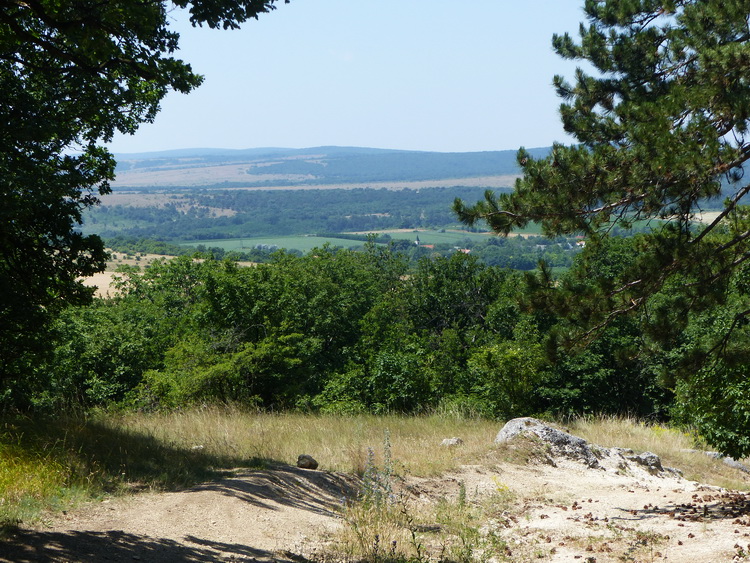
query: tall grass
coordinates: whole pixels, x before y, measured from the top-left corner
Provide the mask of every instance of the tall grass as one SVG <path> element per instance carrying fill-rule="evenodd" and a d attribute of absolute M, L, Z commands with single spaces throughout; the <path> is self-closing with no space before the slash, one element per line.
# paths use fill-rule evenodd
<path fill-rule="evenodd" d="M 0 427 L 0 527 L 36 518 L 42 509 L 61 509 L 86 496 L 92 487 L 93 473 L 80 463 L 76 456 L 48 425 L 23 420 L 5 421 Z M 94 489 L 102 488 L 95 484 Z"/>
<path fill-rule="evenodd" d="M 209 408 L 166 414 L 137 414 L 108 417 L 101 422 L 114 428 L 149 437 L 181 449 L 198 447 L 206 454 L 242 461 L 254 460 L 258 463 L 294 463 L 300 453 L 310 454 L 320 462 L 320 469 L 363 474 L 368 448 L 379 449 L 386 431 L 390 433 L 393 459 L 401 460 L 401 470 L 424 476 L 439 474 L 486 449 L 500 425 L 496 422 L 443 416 L 409 417 L 392 415 L 382 416 L 365 415 L 341 416 L 290 413 L 284 414 L 252 413 L 232 408 Z M 442 439 L 459 435 L 465 442 L 460 451 L 436 447 Z"/>
<path fill-rule="evenodd" d="M 173 490 L 226 475 L 231 469 L 241 467 L 268 467 L 277 464 L 294 464 L 299 454 L 310 454 L 319 461 L 321 470 L 364 473 L 369 448 L 379 452 L 386 429 L 390 432 L 393 458 L 399 461 L 395 471 L 420 475 L 436 475 L 472 458 L 486 449 L 497 429 L 497 423 L 451 417 L 349 416 L 322 416 L 302 414 L 273 414 L 249 412 L 234 408 L 204 408 L 168 413 L 97 414 L 84 419 L 65 419 L 47 423 L 28 419 L 5 420 L 0 432 L 0 525 L 36 519 L 47 509 L 61 509 L 81 499 L 142 489 Z M 466 444 L 459 451 L 436 447 L 444 437 L 461 436 Z"/>
<path fill-rule="evenodd" d="M 696 434 L 665 425 L 648 423 L 631 418 L 613 417 L 598 417 L 594 418 L 583 418 L 572 421 L 569 426 L 571 432 L 601 446 L 630 448 L 637 452 L 650 451 L 660 456 L 663 465 L 678 468 L 688 479 L 732 489 L 746 490 L 750 488 L 750 475 L 741 473 L 721 461 L 697 451 L 710 449 Z"/>
<path fill-rule="evenodd" d="M 43 511 L 60 509 L 82 499 L 143 489 L 174 490 L 223 476 L 236 467 L 271 467 L 277 464 L 294 464 L 299 454 L 310 454 L 319 461 L 320 469 L 364 475 L 368 464 L 391 464 L 394 474 L 428 477 L 442 474 L 462 464 L 496 464 L 500 460 L 491 443 L 502 423 L 444 415 L 415 417 L 393 416 L 329 416 L 289 413 L 275 414 L 251 412 L 235 408 L 206 408 L 164 413 L 103 413 L 79 419 L 57 420 L 49 423 L 24 419 L 0 421 L 0 525 L 39 518 Z M 573 421 L 569 430 L 599 445 L 628 447 L 638 451 L 652 451 L 662 457 L 664 464 L 682 469 L 688 478 L 731 488 L 748 489 L 748 477 L 705 455 L 688 452 L 695 447 L 694 437 L 671 428 L 625 419 L 605 418 Z M 465 442 L 459 449 L 438 447 L 442 439 L 457 436 Z M 383 439 L 388 435 L 388 460 L 383 460 Z"/>

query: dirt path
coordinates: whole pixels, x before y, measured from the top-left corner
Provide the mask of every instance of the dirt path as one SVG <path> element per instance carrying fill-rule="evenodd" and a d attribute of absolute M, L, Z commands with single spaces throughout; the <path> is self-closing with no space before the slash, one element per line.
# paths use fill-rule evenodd
<path fill-rule="evenodd" d="M 500 494 L 508 498 L 503 508 L 482 526 L 483 533 L 490 529 L 509 544 L 508 560 L 598 563 L 613 561 L 661 561 L 704 563 L 742 561 L 750 547 L 750 496 L 695 483 L 667 470 L 654 475 L 645 468 L 604 463 L 594 470 L 575 460 L 555 459 L 553 464 L 518 465 L 510 463 L 464 466 L 455 473 L 432 479 L 407 478 L 401 485 L 408 502 L 414 506 L 456 496 L 462 488 L 470 501 L 478 503 Z M 302 561 L 321 551 L 325 538 L 344 525 L 339 512 L 344 499 L 355 495 L 356 480 L 343 474 L 304 470 L 285 466 L 269 470 L 237 472 L 233 477 L 177 493 L 146 494 L 94 503 L 33 529 L 24 529 L 0 547 L 0 561 L 25 562 L 66 561 L 84 562 L 115 561 L 182 562 L 219 561 Z"/>
<path fill-rule="evenodd" d="M 0 545 L 0 561 L 20 562 L 68 561 L 75 562 L 123 561 L 172 562 L 215 561 L 297 561 L 296 553 L 305 552 L 321 533 L 333 530 L 340 525 L 339 511 L 343 498 L 355 496 L 355 481 L 346 475 L 306 470 L 286 466 L 267 470 L 237 472 L 235 476 L 217 482 L 204 484 L 182 492 L 166 493 L 149 493 L 91 504 L 34 529 L 22 530 L 4 546 Z"/>

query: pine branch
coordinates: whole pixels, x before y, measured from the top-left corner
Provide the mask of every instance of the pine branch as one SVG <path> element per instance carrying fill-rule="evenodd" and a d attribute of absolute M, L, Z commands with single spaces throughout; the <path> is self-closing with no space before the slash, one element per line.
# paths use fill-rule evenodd
<path fill-rule="evenodd" d="M 750 192 L 750 183 L 743 188 L 740 189 L 728 203 L 723 211 L 704 229 L 691 241 L 688 243 L 694 246 L 698 244 L 708 234 L 714 230 L 726 217 L 726 216 L 736 208 L 742 198 Z"/>
<path fill-rule="evenodd" d="M 584 333 L 578 340 L 578 342 L 589 342 L 594 338 L 596 334 L 607 328 L 612 322 L 621 316 L 629 313 L 637 309 L 644 303 L 645 299 L 644 296 L 636 299 L 631 299 L 630 305 L 626 307 L 610 311 L 607 315 L 604 320 L 598 323 Z"/>
<path fill-rule="evenodd" d="M 707 356 L 715 356 L 714 368 L 718 362 L 720 354 L 724 354 L 734 331 L 735 331 L 740 321 L 750 315 L 750 309 L 745 310 L 736 314 L 730 327 L 724 334 L 718 343 L 708 351 Z"/>

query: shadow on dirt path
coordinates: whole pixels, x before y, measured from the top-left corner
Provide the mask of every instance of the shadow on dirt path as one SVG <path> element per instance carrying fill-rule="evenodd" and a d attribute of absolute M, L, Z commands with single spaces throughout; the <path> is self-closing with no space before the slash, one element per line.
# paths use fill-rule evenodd
<path fill-rule="evenodd" d="M 189 490 L 196 492 L 211 491 L 236 498 L 265 509 L 276 510 L 279 505 L 312 512 L 327 516 L 335 516 L 348 501 L 356 497 L 359 491 L 359 484 L 357 479 L 347 474 L 310 470 L 278 465 L 268 470 L 240 470 L 231 478 L 199 485 Z"/>
<path fill-rule="evenodd" d="M 285 550 L 287 546 L 301 545 L 285 537 L 306 523 L 308 533 L 340 518 L 342 504 L 358 495 L 358 479 L 346 474 L 300 469 L 285 464 L 262 470 L 242 469 L 234 471 L 231 477 L 195 486 L 188 490 L 154 495 L 146 494 L 114 499 L 105 503 L 92 503 L 64 517 L 54 518 L 45 528 L 13 530 L 0 543 L 0 563 L 74 562 L 89 563 L 104 561 L 185 562 L 231 561 L 294 562 L 307 561 L 304 557 Z"/>
<path fill-rule="evenodd" d="M 243 545 L 229 544 L 186 537 L 184 543 L 162 538 L 155 538 L 118 531 L 94 532 L 71 531 L 65 532 L 43 532 L 22 530 L 12 536 L 9 543 L 0 546 L 0 561 L 18 563 L 40 563 L 69 561 L 91 563 L 104 561 L 121 562 L 139 561 L 161 563 L 211 562 L 235 559 L 246 559 L 260 561 L 300 561 L 300 557 L 281 555 Z"/>

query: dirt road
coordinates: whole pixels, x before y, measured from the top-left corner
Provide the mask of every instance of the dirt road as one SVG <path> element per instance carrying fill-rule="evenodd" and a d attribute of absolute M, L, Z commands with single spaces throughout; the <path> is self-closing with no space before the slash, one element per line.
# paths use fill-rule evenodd
<path fill-rule="evenodd" d="M 672 472 L 651 473 L 643 467 L 605 464 L 593 469 L 573 460 L 559 459 L 526 465 L 499 463 L 462 466 L 456 473 L 435 478 L 406 478 L 398 484 L 407 502 L 415 506 L 457 496 L 460 488 L 474 504 L 503 492 L 510 500 L 506 511 L 482 524 L 480 532 L 493 531 L 509 545 L 507 560 L 599 563 L 613 561 L 669 561 L 683 563 L 719 563 L 749 560 L 746 555 L 750 548 L 750 496 L 689 481 Z M 25 562 L 67 561 L 84 562 L 112 561 L 183 562 L 220 561 L 294 561 L 319 560 L 332 536 L 345 525 L 342 515 L 343 501 L 356 495 L 357 479 L 346 475 L 282 466 L 267 470 L 237 471 L 233 477 L 180 492 L 142 494 L 92 503 L 31 529 L 22 529 L 0 547 L 0 561 Z"/>

